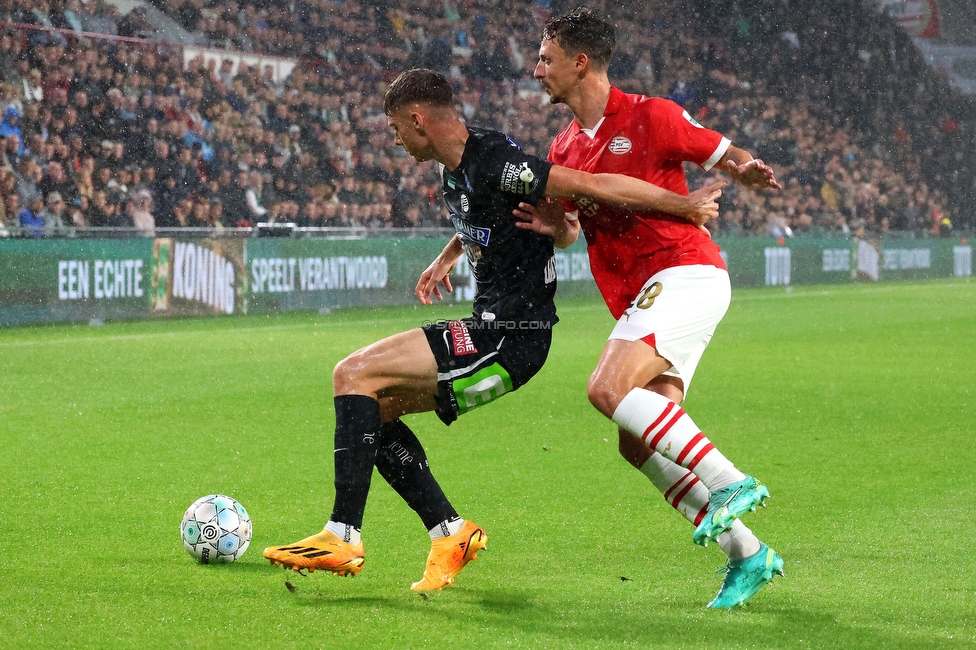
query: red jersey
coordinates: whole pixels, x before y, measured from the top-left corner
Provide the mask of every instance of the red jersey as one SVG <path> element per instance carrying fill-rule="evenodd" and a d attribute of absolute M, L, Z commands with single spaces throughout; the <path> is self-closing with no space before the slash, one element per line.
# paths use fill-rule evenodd
<path fill-rule="evenodd" d="M 708 172 L 721 158 L 732 144 L 719 133 L 702 127 L 677 104 L 669 100 L 624 93 L 613 86 L 603 120 L 592 139 L 575 119 L 553 140 L 548 159 L 555 164 L 592 173 L 618 173 L 638 178 L 683 195 L 689 194 L 682 161 L 694 162 Z M 704 233 L 686 220 L 656 211 L 640 212 L 621 209 L 587 200 L 576 201 L 581 227 L 587 241 L 590 264 L 594 278 L 613 316 L 619 320 L 647 279 L 664 269 L 677 266 L 704 264 L 726 269 L 717 245 Z"/>

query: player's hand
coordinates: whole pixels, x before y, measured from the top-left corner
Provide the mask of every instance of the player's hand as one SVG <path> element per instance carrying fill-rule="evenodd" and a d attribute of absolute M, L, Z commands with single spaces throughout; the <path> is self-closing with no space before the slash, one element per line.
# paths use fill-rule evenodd
<path fill-rule="evenodd" d="M 445 291 L 452 294 L 453 290 L 449 275 L 454 267 L 453 263 L 449 264 L 436 260 L 421 274 L 415 289 L 415 293 L 419 301 L 423 304 L 429 305 L 433 304 L 432 296 L 439 301 L 444 300 L 439 285 L 443 285 Z"/>
<path fill-rule="evenodd" d="M 769 188 L 774 189 L 782 189 L 781 185 L 776 179 L 772 168 L 759 159 L 753 159 L 739 166 L 731 159 L 726 162 L 725 171 L 737 182 L 744 187 L 754 190 Z"/>
<path fill-rule="evenodd" d="M 680 215 L 700 228 L 703 228 L 706 222 L 718 217 L 719 211 L 717 200 L 721 197 L 723 188 L 728 186 L 729 182 L 723 179 L 705 186 L 687 195 L 687 208 L 684 214 Z"/>
<path fill-rule="evenodd" d="M 513 214 L 520 220 L 515 223 L 517 227 L 535 232 L 540 234 L 549 236 L 555 239 L 564 227 L 566 218 L 564 208 L 560 201 L 543 200 L 534 205 L 527 203 L 520 203 L 517 209 L 513 210 Z"/>

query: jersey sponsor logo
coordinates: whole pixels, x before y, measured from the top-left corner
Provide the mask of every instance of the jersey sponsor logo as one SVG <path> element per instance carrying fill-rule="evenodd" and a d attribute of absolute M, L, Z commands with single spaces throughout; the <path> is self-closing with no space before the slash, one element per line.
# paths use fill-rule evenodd
<path fill-rule="evenodd" d="M 451 321 L 448 325 L 453 352 L 455 356 L 462 356 L 470 354 L 477 353 L 477 349 L 474 344 L 467 327 L 466 324 L 460 321 Z"/>
<path fill-rule="evenodd" d="M 607 148 L 610 153 L 621 155 L 630 152 L 632 148 L 632 141 L 623 136 L 615 136 L 609 143 Z"/>
<path fill-rule="evenodd" d="M 695 127 L 700 129 L 705 128 L 693 118 L 691 116 L 685 109 L 682 113 L 682 116 L 691 124 Z"/>
<path fill-rule="evenodd" d="M 579 215 L 587 217 L 594 217 L 597 213 L 600 207 L 598 203 L 587 198 L 581 198 L 576 200 L 577 208 L 578 206 Z"/>
<path fill-rule="evenodd" d="M 470 204 L 469 199 L 467 195 L 462 193 L 460 196 L 460 205 L 462 213 L 467 214 L 470 210 Z"/>
<path fill-rule="evenodd" d="M 527 195 L 531 193 L 539 183 L 533 171 L 529 167 L 529 161 L 518 164 L 510 163 L 506 163 L 501 174 L 500 185 L 501 191 L 511 193 Z"/>
<path fill-rule="evenodd" d="M 478 262 L 482 259 L 483 255 L 481 247 L 462 240 L 462 246 L 465 252 L 468 263 L 472 270 L 476 269 Z"/>
<path fill-rule="evenodd" d="M 499 398 L 503 395 L 514 390 L 514 384 L 509 373 L 497 362 L 468 377 L 459 377 L 453 381 L 451 395 L 460 415 L 480 406 L 486 404 Z"/>
<path fill-rule="evenodd" d="M 544 272 L 544 281 L 546 285 L 550 284 L 555 281 L 557 277 L 556 268 L 556 259 L 554 255 L 549 261 L 546 266 Z"/>
<path fill-rule="evenodd" d="M 462 237 L 480 246 L 488 246 L 491 233 L 491 228 L 483 228 L 475 226 L 455 215 L 451 215 L 451 219 L 456 231 L 462 235 Z"/>

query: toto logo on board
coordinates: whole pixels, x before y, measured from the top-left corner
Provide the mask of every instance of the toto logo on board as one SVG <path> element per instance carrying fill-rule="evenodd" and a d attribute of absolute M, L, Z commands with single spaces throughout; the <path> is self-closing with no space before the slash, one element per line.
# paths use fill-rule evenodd
<path fill-rule="evenodd" d="M 617 136 L 612 139 L 608 145 L 608 149 L 611 153 L 620 155 L 628 153 L 632 147 L 632 143 L 628 138 L 621 136 Z"/>

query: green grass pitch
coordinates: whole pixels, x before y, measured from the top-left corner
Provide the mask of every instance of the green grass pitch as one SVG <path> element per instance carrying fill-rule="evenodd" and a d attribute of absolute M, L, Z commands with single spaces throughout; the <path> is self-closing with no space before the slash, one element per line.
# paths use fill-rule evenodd
<path fill-rule="evenodd" d="M 585 402 L 585 384 L 613 322 L 600 302 L 562 300 L 550 362 L 527 387 L 444 428 L 431 414 L 408 418 L 427 448 L 433 469 L 460 512 L 488 530 L 489 548 L 446 590 L 422 597 L 408 589 L 421 575 L 430 540 L 418 519 L 376 474 L 364 524 L 366 570 L 350 580 L 319 572 L 305 578 L 272 566 L 260 556 L 264 546 L 294 541 L 322 528 L 333 498 L 331 367 L 358 347 L 431 319 L 465 315 L 464 307 L 370 309 L 248 317 L 19 328 L 0 331 L 0 648 L 67 647 L 448 648 L 971 648 L 976 641 L 976 586 L 972 554 L 975 448 L 973 437 L 976 381 L 976 282 L 946 281 L 931 283 L 738 291 L 701 365 L 685 408 L 726 455 L 771 488 L 770 505 L 744 520 L 786 559 L 785 573 L 737 612 L 705 609 L 721 583 L 722 552 L 692 545 L 692 530 L 616 452 L 615 430 Z M 250 550 L 232 566 L 198 566 L 183 549 L 177 532 L 184 509 L 198 497 L 216 492 L 232 495 L 249 508 L 255 528 Z"/>

